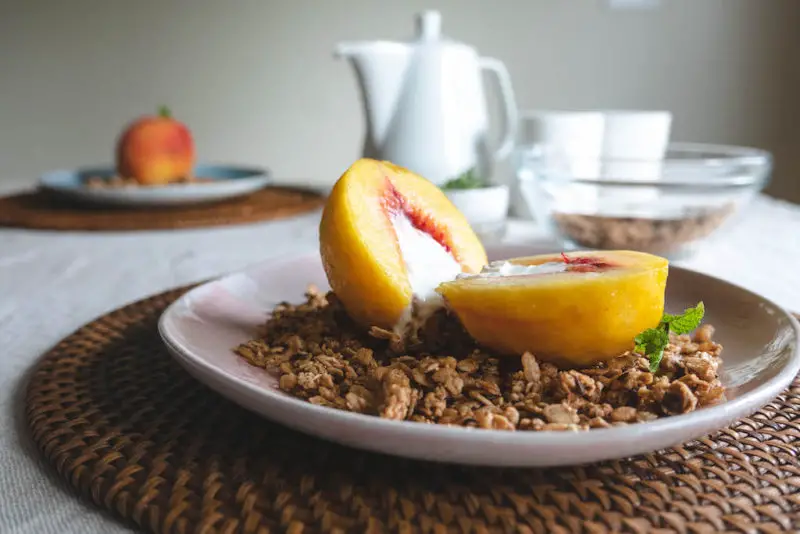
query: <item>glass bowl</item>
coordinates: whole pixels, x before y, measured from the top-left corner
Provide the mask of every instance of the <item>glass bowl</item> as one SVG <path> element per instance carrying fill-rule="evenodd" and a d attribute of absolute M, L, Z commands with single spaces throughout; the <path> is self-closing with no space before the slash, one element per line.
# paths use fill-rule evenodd
<path fill-rule="evenodd" d="M 674 259 L 691 254 L 712 236 L 716 238 L 736 221 L 744 206 L 768 184 L 772 168 L 772 158 L 768 152 L 756 148 L 690 143 L 671 143 L 663 159 L 653 160 L 612 159 L 569 155 L 555 147 L 539 144 L 518 146 L 515 153 L 517 178 L 520 192 L 533 215 L 567 250 L 584 249 L 622 249 L 643 251 Z"/>

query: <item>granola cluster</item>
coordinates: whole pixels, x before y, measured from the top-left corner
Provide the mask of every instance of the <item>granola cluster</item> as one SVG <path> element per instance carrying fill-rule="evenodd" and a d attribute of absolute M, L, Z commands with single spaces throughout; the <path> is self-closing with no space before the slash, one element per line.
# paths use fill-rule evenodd
<path fill-rule="evenodd" d="M 280 304 L 272 313 L 261 338 L 241 345 L 234 350 L 251 364 L 277 374 L 281 390 L 315 404 L 392 419 L 503 430 L 582 430 L 629 424 L 692 411 L 720 401 L 725 393 L 717 374 L 722 346 L 712 340 L 713 326 L 703 325 L 691 336 L 672 336 L 658 373 L 650 373 L 648 360 L 635 352 L 626 352 L 604 364 L 584 369 L 559 369 L 527 352 L 519 358 L 500 358 L 477 347 L 455 318 L 443 310 L 430 319 L 410 347 L 391 332 L 374 328 L 367 334 L 352 324 L 333 293 L 323 294 L 310 287 L 303 305 Z"/>
<path fill-rule="evenodd" d="M 179 183 L 183 184 L 196 183 L 205 183 L 213 181 L 211 178 L 197 177 L 193 176 L 183 177 L 167 184 L 143 184 L 133 178 L 123 177 L 118 175 L 114 175 L 109 177 L 95 176 L 88 177 L 84 182 L 84 186 L 90 189 L 109 189 L 127 187 L 156 187 L 166 185 Z"/>

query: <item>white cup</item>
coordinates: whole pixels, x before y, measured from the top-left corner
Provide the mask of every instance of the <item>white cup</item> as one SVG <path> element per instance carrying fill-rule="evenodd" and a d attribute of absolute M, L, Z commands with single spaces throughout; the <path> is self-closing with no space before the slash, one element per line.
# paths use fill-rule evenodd
<path fill-rule="evenodd" d="M 662 171 L 662 164 L 669 142 L 673 115 L 669 111 L 631 110 L 608 110 L 603 112 L 605 119 L 602 154 L 604 160 L 602 175 L 605 179 L 635 180 L 647 181 L 660 179 Z M 600 204 L 610 209 L 619 208 L 628 211 L 629 207 L 640 205 L 644 211 L 648 211 L 646 204 L 657 200 L 659 192 L 655 187 L 630 188 L 621 200 L 627 206 L 611 206 L 607 201 L 611 193 Z M 620 199 L 617 192 L 615 198 Z"/>
<path fill-rule="evenodd" d="M 564 170 L 573 177 L 596 178 L 600 175 L 601 169 L 600 163 L 603 149 L 604 125 L 604 114 L 598 111 L 544 110 L 533 110 L 521 114 L 519 137 L 520 143 L 526 145 L 539 145 L 547 150 L 549 160 L 557 160 L 564 165 Z M 574 208 L 590 213 L 594 211 L 597 200 L 596 189 L 576 184 L 570 192 L 571 203 Z"/>

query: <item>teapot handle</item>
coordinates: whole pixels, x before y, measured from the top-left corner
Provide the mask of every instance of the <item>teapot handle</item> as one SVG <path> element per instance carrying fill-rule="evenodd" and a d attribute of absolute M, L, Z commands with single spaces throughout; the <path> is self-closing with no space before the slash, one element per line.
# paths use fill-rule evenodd
<path fill-rule="evenodd" d="M 511 152 L 513 148 L 515 139 L 515 133 L 518 121 L 518 112 L 510 76 L 503 62 L 497 59 L 488 57 L 482 57 L 479 59 L 481 69 L 493 73 L 497 79 L 503 104 L 505 131 L 500 145 L 495 152 L 495 159 L 501 159 L 507 157 Z"/>

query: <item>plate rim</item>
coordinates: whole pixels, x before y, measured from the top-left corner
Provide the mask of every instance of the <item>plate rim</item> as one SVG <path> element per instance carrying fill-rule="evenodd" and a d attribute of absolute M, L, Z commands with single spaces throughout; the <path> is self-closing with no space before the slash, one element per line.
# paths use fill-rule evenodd
<path fill-rule="evenodd" d="M 229 388 L 244 388 L 248 394 L 266 397 L 280 409 L 282 404 L 293 408 L 307 410 L 319 417 L 326 417 L 357 425 L 369 424 L 388 432 L 415 438 L 435 436 L 453 440 L 467 437 L 484 445 L 490 445 L 501 435 L 504 442 L 519 446 L 553 445 L 564 442 L 566 434 L 584 441 L 589 435 L 602 445 L 631 439 L 649 431 L 669 434 L 671 430 L 685 429 L 689 426 L 712 426 L 719 431 L 736 420 L 751 415 L 763 407 L 788 387 L 800 371 L 800 323 L 792 313 L 768 298 L 732 282 L 692 269 L 671 265 L 669 269 L 681 271 L 720 282 L 764 301 L 772 306 L 786 318 L 793 334 L 792 339 L 781 349 L 792 351 L 786 364 L 770 379 L 742 396 L 692 412 L 625 426 L 594 429 L 576 434 L 560 432 L 511 432 L 496 430 L 425 424 L 411 421 L 398 421 L 315 405 L 300 399 L 250 383 L 220 369 L 208 361 L 196 357 L 172 339 L 167 330 L 166 322 L 176 308 L 211 284 L 218 283 L 228 277 L 247 273 L 267 265 L 286 263 L 306 259 L 319 260 L 319 253 L 307 253 L 264 260 L 207 280 L 192 288 L 167 306 L 159 317 L 158 330 L 162 341 L 174 359 L 195 379 L 241 407 L 259 416 L 304 433 L 308 433 L 299 426 L 284 423 L 242 403 L 197 375 L 196 371 L 214 376 Z M 708 424 L 711 419 L 726 421 L 722 426 Z M 363 450 L 382 451 L 365 443 Z M 541 463 L 528 465 L 567 465 L 562 463 Z M 621 458 L 613 453 L 602 459 Z M 705 431 L 702 435 L 694 435 L 693 440 L 709 433 Z M 333 440 L 317 435 L 320 439 Z M 524 248 L 524 245 L 509 245 Z"/>
<path fill-rule="evenodd" d="M 242 176 L 201 183 L 177 183 L 161 185 L 154 187 L 129 187 L 98 189 L 91 189 L 69 182 L 82 174 L 93 172 L 106 174 L 113 172 L 113 165 L 89 165 L 72 168 L 53 169 L 40 174 L 37 184 L 39 190 L 94 204 L 140 206 L 174 206 L 188 204 L 202 204 L 242 196 L 274 184 L 274 176 L 268 167 L 253 165 L 242 165 L 202 161 L 195 164 L 194 169 L 207 168 L 244 173 Z"/>
<path fill-rule="evenodd" d="M 247 179 L 271 177 L 273 173 L 269 167 L 252 164 L 239 164 L 209 161 L 197 161 L 192 167 L 194 170 L 200 168 L 211 168 L 248 173 L 240 177 L 225 179 L 232 181 L 247 180 Z M 54 168 L 40 173 L 38 180 L 40 184 L 52 185 L 53 183 L 47 180 L 58 175 L 70 175 L 74 176 L 89 172 L 104 173 L 112 173 L 116 170 L 114 164 L 83 165 L 71 168 Z M 173 183 L 158 186 L 158 189 L 164 189 L 182 187 L 189 185 L 198 185 L 193 183 Z M 64 186 L 63 184 L 53 184 L 62 187 L 68 187 L 71 189 L 79 189 L 73 186 Z"/>

